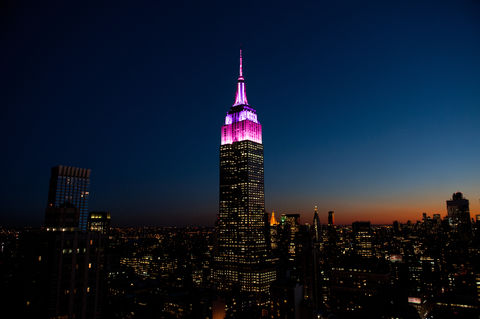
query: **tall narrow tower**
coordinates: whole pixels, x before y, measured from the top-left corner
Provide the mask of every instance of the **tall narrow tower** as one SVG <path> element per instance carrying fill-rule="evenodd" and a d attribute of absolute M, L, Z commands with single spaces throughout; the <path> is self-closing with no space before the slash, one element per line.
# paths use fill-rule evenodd
<path fill-rule="evenodd" d="M 227 113 L 221 131 L 220 162 L 220 179 L 219 212 L 216 224 L 216 244 L 214 256 L 213 277 L 217 289 L 223 291 L 234 291 L 265 294 L 269 292 L 270 283 L 275 279 L 275 272 L 269 260 L 270 256 L 270 243 L 266 241 L 268 228 L 266 224 L 264 197 L 264 167 L 261 123 L 258 122 L 256 110 L 249 105 L 247 99 L 243 74 L 242 55 L 240 50 L 240 67 L 234 104 Z"/>
<path fill-rule="evenodd" d="M 452 199 L 447 200 L 447 218 L 452 229 L 454 235 L 464 239 L 470 239 L 471 235 L 471 224 L 469 206 L 469 200 L 465 198 L 461 192 L 457 192 L 452 195 Z"/>
<path fill-rule="evenodd" d="M 313 224 L 314 238 L 315 242 L 319 242 L 320 238 L 320 224 L 318 212 L 318 208 L 319 207 L 315 206 L 314 213 Z"/>
<path fill-rule="evenodd" d="M 328 226 L 334 226 L 334 211 L 329 211 L 328 214 Z"/>

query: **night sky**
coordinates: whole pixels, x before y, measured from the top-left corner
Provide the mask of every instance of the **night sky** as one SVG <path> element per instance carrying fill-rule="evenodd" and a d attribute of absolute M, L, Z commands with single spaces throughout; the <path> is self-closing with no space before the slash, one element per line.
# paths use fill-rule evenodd
<path fill-rule="evenodd" d="M 421 219 L 421 212 L 446 214 L 445 201 L 456 191 L 462 191 L 469 200 L 472 216 L 480 213 L 480 1 L 354 1 L 315 1 L 300 5 L 292 1 L 222 1 L 217 3 L 206 1 L 117 1 L 101 6 L 81 7 L 85 2 L 63 1 L 53 2 L 47 7 L 38 7 L 38 1 L 20 8 L 17 1 L 8 1 L 1 10 L 1 49 L 0 53 L 2 110 L 0 128 L 2 135 L 0 225 L 40 225 L 43 221 L 51 167 L 59 164 L 92 168 L 90 210 L 110 210 L 115 225 L 214 225 L 218 208 L 220 130 L 225 114 L 234 102 L 239 50 L 242 46 L 248 100 L 257 111 L 264 130 L 266 210 L 302 214 L 303 221 L 311 222 L 314 204 L 319 206 L 321 222 L 326 223 L 327 210 L 335 210 L 338 224 L 367 219 L 375 223 Z"/>

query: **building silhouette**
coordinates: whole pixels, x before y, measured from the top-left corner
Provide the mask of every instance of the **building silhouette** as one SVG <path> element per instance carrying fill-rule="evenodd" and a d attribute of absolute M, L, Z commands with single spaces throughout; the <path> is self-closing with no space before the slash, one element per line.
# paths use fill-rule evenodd
<path fill-rule="evenodd" d="M 334 211 L 329 211 L 328 214 L 328 226 L 333 226 L 334 224 Z"/>
<path fill-rule="evenodd" d="M 19 252 L 21 259 L 19 271 L 22 275 L 22 283 L 24 287 L 20 296 L 23 306 L 21 311 L 23 316 L 29 318 L 99 318 L 101 311 L 101 302 L 103 286 L 104 237 L 98 232 L 66 231 L 52 230 L 37 231 L 33 230 L 24 233 L 19 242 Z"/>
<path fill-rule="evenodd" d="M 63 230 L 67 229 L 71 230 L 78 229 L 80 216 L 79 210 L 70 203 L 66 203 L 60 207 L 47 207 L 45 214 L 45 226 L 48 228 Z"/>
<path fill-rule="evenodd" d="M 468 239 L 470 238 L 471 224 L 470 218 L 469 201 L 465 198 L 461 192 L 457 192 L 453 194 L 451 199 L 446 201 L 447 207 L 447 217 L 450 227 L 451 225 L 453 235 L 459 238 Z"/>
<path fill-rule="evenodd" d="M 314 234 L 313 237 L 315 242 L 319 242 L 320 240 L 320 222 L 318 212 L 318 208 L 316 205 L 314 210 L 313 225 L 313 230 Z"/>
<path fill-rule="evenodd" d="M 46 224 L 50 223 L 52 219 L 59 219 L 51 215 L 60 214 L 66 214 L 65 211 L 55 211 L 56 208 L 73 208 L 78 210 L 78 228 L 85 230 L 87 229 L 88 207 L 89 189 L 90 183 L 90 176 L 91 170 L 88 169 L 59 165 L 51 169 L 51 174 L 46 215 Z M 67 214 L 71 216 L 72 213 L 71 209 Z"/>
<path fill-rule="evenodd" d="M 21 276 L 24 287 L 19 295 L 18 299 L 22 300 L 21 314 L 25 317 L 50 318 L 97 318 L 101 316 L 101 306 L 103 294 L 104 254 L 106 237 L 100 232 L 90 232 L 83 228 L 82 217 L 86 214 L 88 203 L 90 170 L 79 168 L 63 166 L 52 167 L 48 199 L 48 203 L 45 214 L 45 224 L 43 228 L 38 230 L 32 229 L 23 233 L 18 243 L 19 257 L 19 267 L 18 272 Z"/>
<path fill-rule="evenodd" d="M 354 250 L 357 255 L 361 257 L 368 258 L 373 257 L 373 249 L 371 225 L 368 221 L 365 222 L 359 221 L 352 223 L 352 229 L 354 237 Z"/>
<path fill-rule="evenodd" d="M 220 163 L 220 179 L 219 212 L 216 224 L 216 241 L 212 274 L 216 288 L 221 291 L 236 291 L 240 293 L 255 295 L 255 301 L 259 304 L 268 297 L 270 284 L 275 280 L 275 271 L 271 263 L 270 254 L 271 244 L 266 240 L 269 236 L 268 217 L 265 219 L 264 188 L 264 168 L 261 124 L 258 120 L 256 110 L 249 105 L 247 99 L 243 74 L 242 57 L 240 50 L 240 69 L 237 86 L 235 101 L 225 118 L 225 122 L 221 130 Z"/>

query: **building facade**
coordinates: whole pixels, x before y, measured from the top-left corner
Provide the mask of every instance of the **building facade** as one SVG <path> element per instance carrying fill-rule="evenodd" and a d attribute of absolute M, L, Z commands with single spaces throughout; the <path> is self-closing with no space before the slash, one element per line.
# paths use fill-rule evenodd
<path fill-rule="evenodd" d="M 54 208 L 74 208 L 78 209 L 79 221 L 78 227 L 82 230 L 87 230 L 88 204 L 90 180 L 90 176 L 91 170 L 89 169 L 65 166 L 60 165 L 52 168 L 50 182 L 47 209 L 47 213 Z"/>
<path fill-rule="evenodd" d="M 103 234 L 107 234 L 109 233 L 111 218 L 110 212 L 107 212 L 101 211 L 99 212 L 90 212 L 88 218 L 88 230 L 91 231 L 97 231 L 102 233 Z"/>
<path fill-rule="evenodd" d="M 369 258 L 373 257 L 373 246 L 372 239 L 373 239 L 370 222 L 364 222 L 359 221 L 352 223 L 352 228 L 354 239 L 354 250 L 357 255 L 364 258 Z"/>
<path fill-rule="evenodd" d="M 103 295 L 103 282 L 104 238 L 100 233 L 94 232 L 70 231 L 51 231 L 33 231 L 25 232 L 19 241 L 20 262 L 19 271 L 22 275 L 22 282 L 24 286 L 21 294 L 22 306 L 19 317 L 30 318 L 74 318 L 78 319 L 97 318 L 101 317 L 101 299 Z"/>
<path fill-rule="evenodd" d="M 328 214 L 328 226 L 333 226 L 334 224 L 334 211 L 329 211 Z"/>
<path fill-rule="evenodd" d="M 447 200 L 447 215 L 448 221 L 452 229 L 453 234 L 458 237 L 469 239 L 470 237 L 471 226 L 469 205 L 469 201 L 465 198 L 461 192 L 457 192 L 452 195 L 452 199 Z"/>
<path fill-rule="evenodd" d="M 268 295 L 271 282 L 275 279 L 275 271 L 271 263 L 268 220 L 265 214 L 264 187 L 264 169 L 262 135 L 261 125 L 257 118 L 256 110 L 248 104 L 243 73 L 241 51 L 240 53 L 240 73 L 238 78 L 236 95 L 234 104 L 227 113 L 221 132 L 220 161 L 220 179 L 219 212 L 216 224 L 216 243 L 214 255 L 213 276 L 216 288 L 221 291 L 238 291 L 245 293 Z"/>

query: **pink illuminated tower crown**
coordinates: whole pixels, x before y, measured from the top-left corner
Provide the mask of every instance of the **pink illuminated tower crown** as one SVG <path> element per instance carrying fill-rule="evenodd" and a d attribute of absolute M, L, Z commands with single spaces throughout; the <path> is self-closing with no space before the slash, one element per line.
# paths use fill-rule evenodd
<path fill-rule="evenodd" d="M 222 126 L 221 145 L 228 144 L 239 141 L 248 140 L 262 144 L 262 135 L 261 124 L 258 122 L 257 117 L 256 110 L 249 105 L 246 94 L 245 81 L 243 75 L 243 63 L 242 52 L 240 49 L 240 57 L 239 76 L 237 82 L 237 88 L 235 97 L 235 101 L 229 112 L 227 112 L 224 125 Z"/>

